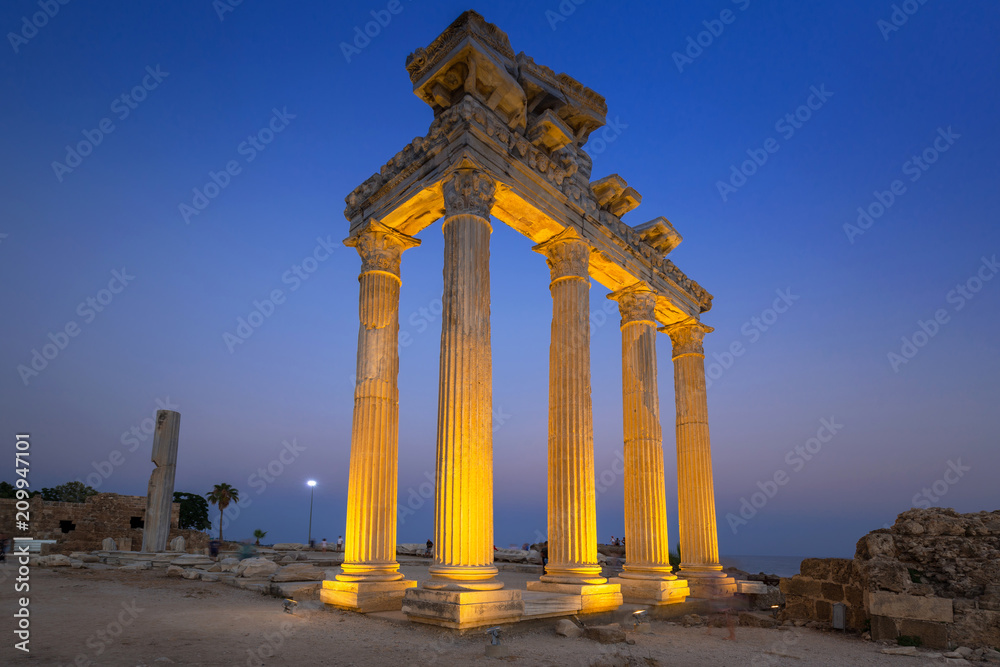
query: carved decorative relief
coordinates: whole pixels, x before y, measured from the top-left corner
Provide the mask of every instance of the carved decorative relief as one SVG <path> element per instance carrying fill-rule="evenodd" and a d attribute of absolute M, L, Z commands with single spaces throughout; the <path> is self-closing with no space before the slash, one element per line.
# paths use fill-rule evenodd
<path fill-rule="evenodd" d="M 659 329 L 670 336 L 673 347 L 673 356 L 676 357 L 687 354 L 694 354 L 704 356 L 703 340 L 706 334 L 715 330 L 697 320 L 691 319 L 678 323 L 663 327 Z"/>
<path fill-rule="evenodd" d="M 450 216 L 462 214 L 470 214 L 488 219 L 495 201 L 495 183 L 489 175 L 481 171 L 469 170 L 463 170 L 455 173 L 444 185 L 444 199 L 446 216 Z"/>
<path fill-rule="evenodd" d="M 362 261 L 362 273 L 373 271 L 383 271 L 400 276 L 401 253 L 409 248 L 414 247 L 420 244 L 419 240 L 401 233 L 387 226 L 375 219 L 371 219 L 353 235 L 344 242 L 347 246 L 355 248 L 361 257 Z"/>
<path fill-rule="evenodd" d="M 656 295 L 646 282 L 640 282 L 609 294 L 607 298 L 618 301 L 622 325 L 635 322 L 646 322 L 655 326 L 656 322 L 655 316 L 656 300 Z"/>
<path fill-rule="evenodd" d="M 589 262 L 591 251 L 590 245 L 578 235 L 575 229 L 568 227 L 557 235 L 533 248 L 537 252 L 545 255 L 550 270 L 552 282 L 561 278 L 572 277 L 581 277 L 589 280 Z"/>

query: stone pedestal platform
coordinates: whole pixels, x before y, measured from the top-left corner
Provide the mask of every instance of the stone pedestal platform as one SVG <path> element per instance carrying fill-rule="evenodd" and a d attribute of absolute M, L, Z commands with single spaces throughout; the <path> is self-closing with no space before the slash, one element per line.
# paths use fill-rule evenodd
<path fill-rule="evenodd" d="M 720 573 L 716 576 L 685 576 L 682 572 L 682 577 L 687 583 L 690 589 L 690 598 L 710 599 L 734 596 L 737 592 L 737 584 L 734 578 Z"/>
<path fill-rule="evenodd" d="M 680 578 L 670 580 L 648 579 L 632 579 L 619 577 L 610 579 L 609 583 L 616 584 L 620 586 L 623 599 L 626 603 L 657 606 L 684 602 L 691 593 L 688 581 Z"/>
<path fill-rule="evenodd" d="M 579 613 L 584 614 L 595 613 L 615 610 L 623 604 L 622 588 L 616 583 L 594 584 L 574 584 L 552 583 L 540 581 L 529 581 L 526 586 L 529 591 L 545 592 L 581 596 L 581 607 Z"/>
<path fill-rule="evenodd" d="M 402 610 L 410 621 L 423 623 L 455 629 L 463 629 L 518 622 L 525 611 L 520 590 L 466 591 L 440 590 L 421 588 L 408 589 L 403 599 Z"/>
<path fill-rule="evenodd" d="M 417 586 L 417 581 L 405 580 L 393 581 L 352 582 L 333 580 L 324 580 L 320 592 L 320 599 L 325 603 L 343 609 L 363 613 L 386 611 L 397 611 L 401 609 L 405 592 Z"/>

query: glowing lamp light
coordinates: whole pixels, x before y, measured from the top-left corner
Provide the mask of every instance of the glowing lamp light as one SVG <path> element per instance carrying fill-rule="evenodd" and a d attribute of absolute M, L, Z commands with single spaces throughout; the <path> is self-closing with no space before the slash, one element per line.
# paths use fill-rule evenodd
<path fill-rule="evenodd" d="M 312 487 L 316 486 L 317 482 L 314 480 L 309 480 L 307 483 L 308 486 Z"/>

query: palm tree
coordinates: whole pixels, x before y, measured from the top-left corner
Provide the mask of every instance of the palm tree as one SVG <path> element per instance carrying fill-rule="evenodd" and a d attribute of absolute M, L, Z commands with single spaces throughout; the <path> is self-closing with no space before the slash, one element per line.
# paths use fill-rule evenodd
<path fill-rule="evenodd" d="M 260 529 L 256 529 L 253 531 L 253 535 L 256 539 L 256 546 L 260 546 L 260 540 L 266 537 L 267 532 Z"/>
<path fill-rule="evenodd" d="M 216 484 L 211 492 L 207 493 L 206 496 L 210 503 L 218 505 L 220 512 L 219 537 L 219 541 L 223 542 L 223 529 L 222 525 L 223 511 L 228 507 L 231 502 L 239 502 L 239 491 L 228 484 L 223 483 L 221 484 Z"/>

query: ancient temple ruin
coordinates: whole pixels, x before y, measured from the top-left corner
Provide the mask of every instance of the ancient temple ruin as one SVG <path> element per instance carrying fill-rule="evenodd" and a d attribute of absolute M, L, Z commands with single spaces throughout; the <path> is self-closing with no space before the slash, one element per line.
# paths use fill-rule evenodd
<path fill-rule="evenodd" d="M 427 47 L 415 50 L 405 62 L 415 93 L 435 110 L 428 135 L 413 140 L 347 197 L 348 240 L 361 256 L 359 344 L 351 450 L 345 561 L 336 579 L 324 582 L 323 601 L 359 612 L 402 608 L 411 620 L 458 628 L 537 617 L 532 601 L 544 601 L 547 615 L 613 610 L 625 601 L 658 605 L 734 593 L 735 581 L 723 574 L 718 554 L 702 340 L 711 330 L 699 317 L 711 308 L 712 296 L 666 258 L 682 239 L 664 216 L 633 227 L 620 218 L 640 205 L 641 196 L 618 174 L 591 181 L 591 160 L 584 148 L 590 134 L 605 125 L 605 99 L 576 80 L 513 52 L 506 34 L 471 10 L 462 15 Z M 548 566 L 527 591 L 505 589 L 493 564 L 492 375 L 490 324 L 489 242 L 494 217 L 530 238 L 551 269 L 552 320 L 548 452 Z M 439 219 L 445 238 L 444 277 L 435 498 L 435 558 L 425 585 L 403 579 L 395 559 L 398 425 L 398 313 L 402 252 L 420 245 L 416 235 Z M 590 369 L 589 289 L 592 279 L 611 290 L 621 312 L 624 411 L 625 529 L 629 539 L 627 563 L 619 578 L 606 580 L 598 563 Z M 664 331 L 673 343 L 679 500 L 680 577 L 672 574 L 669 559 L 655 336 Z"/>

